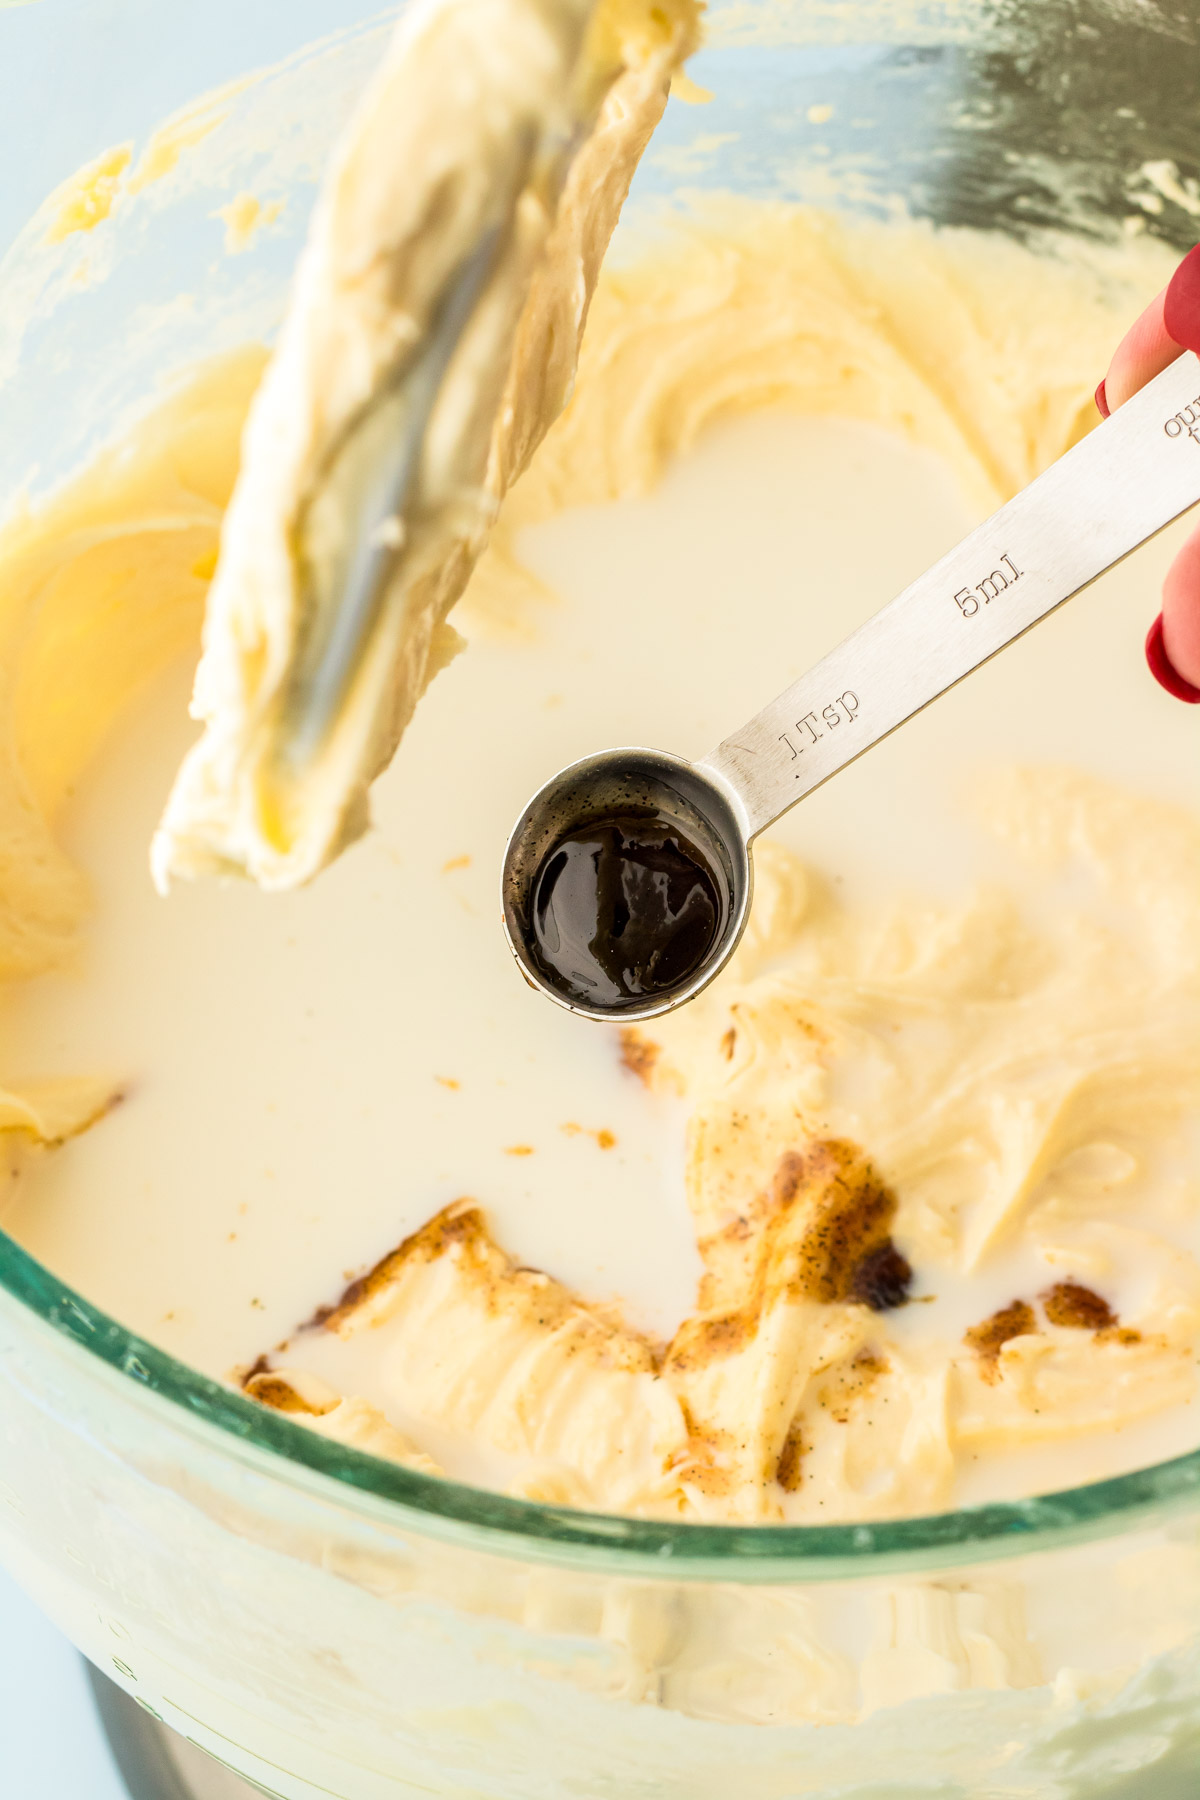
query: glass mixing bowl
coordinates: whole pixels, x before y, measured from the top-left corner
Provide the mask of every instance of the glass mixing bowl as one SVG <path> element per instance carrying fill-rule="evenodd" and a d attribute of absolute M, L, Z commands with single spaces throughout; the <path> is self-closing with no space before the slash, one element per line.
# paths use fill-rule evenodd
<path fill-rule="evenodd" d="M 1193 1796 L 1200 1773 L 1200 1455 L 1045 1498 L 875 1526 L 734 1529 L 645 1522 L 543 1507 L 411 1473 L 325 1441 L 183 1366 L 125 1330 L 0 1236 L 0 1554 L 83 1652 L 149 1710 L 270 1796 L 363 1800 L 427 1794 L 462 1800 L 917 1800 L 1138 1800 Z M 173 368 L 273 329 L 323 155 L 391 24 L 348 1 L 48 0 L 17 7 L 0 3 L 0 244 L 0 492 L 51 486 Z M 1112 0 L 861 0 L 730 0 L 711 9 L 711 39 L 691 71 L 716 96 L 702 116 L 673 102 L 629 204 L 643 228 L 684 183 L 995 228 L 1030 240 L 1047 227 L 1109 237 L 1140 228 L 1187 248 L 1200 218 L 1196 5 Z M 141 143 L 166 114 L 254 69 L 261 77 L 191 114 L 189 180 L 160 206 L 152 188 L 88 254 L 116 258 L 94 283 L 26 221 L 57 182 L 116 143 Z M 255 256 L 218 262 L 197 224 L 240 187 L 288 192 L 286 218 Z"/>

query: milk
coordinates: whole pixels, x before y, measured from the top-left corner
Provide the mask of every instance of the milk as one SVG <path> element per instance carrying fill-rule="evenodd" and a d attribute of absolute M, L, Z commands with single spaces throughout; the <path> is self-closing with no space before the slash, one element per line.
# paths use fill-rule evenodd
<path fill-rule="evenodd" d="M 859 423 L 760 413 L 714 429 L 649 498 L 565 514 L 526 533 L 521 554 L 553 595 L 530 614 L 528 638 L 476 632 L 468 652 L 435 680 L 374 800 L 375 830 L 309 889 L 283 896 L 209 883 L 154 895 L 145 850 L 177 761 L 195 731 L 185 715 L 189 669 L 175 667 L 116 732 L 63 819 L 63 838 L 94 883 L 96 916 L 77 966 L 34 980 L 5 997 L 6 1068 L 15 1075 L 111 1071 L 125 1102 L 75 1143 L 26 1158 L 3 1225 L 66 1282 L 175 1355 L 218 1377 L 255 1358 L 449 1200 L 473 1195 L 509 1252 L 601 1300 L 619 1295 L 632 1324 L 666 1335 L 693 1304 L 699 1266 L 684 1200 L 682 1105 L 649 1093 L 621 1064 L 618 1032 L 573 1019 L 525 987 L 502 940 L 497 894 L 506 832 L 530 794 L 557 766 L 605 745 L 636 742 L 701 755 L 941 554 L 975 522 L 950 472 L 930 454 Z M 953 896 L 986 872 L 1011 878 L 1011 868 L 965 825 L 960 802 L 973 770 L 993 761 L 1067 761 L 1200 805 L 1194 717 L 1151 684 L 1139 652 L 1177 527 L 796 809 L 775 832 L 859 901 L 907 887 Z M 1169 1425 L 1166 1448 L 1191 1445 L 1191 1425 Z"/>

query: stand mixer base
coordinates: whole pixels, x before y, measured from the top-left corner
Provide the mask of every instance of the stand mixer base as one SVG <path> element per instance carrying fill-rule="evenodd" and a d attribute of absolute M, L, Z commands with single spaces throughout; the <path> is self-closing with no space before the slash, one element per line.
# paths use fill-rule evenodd
<path fill-rule="evenodd" d="M 156 1720 L 89 1663 L 85 1667 L 98 1715 L 114 1759 L 131 1800 L 249 1800 L 262 1791 Z"/>

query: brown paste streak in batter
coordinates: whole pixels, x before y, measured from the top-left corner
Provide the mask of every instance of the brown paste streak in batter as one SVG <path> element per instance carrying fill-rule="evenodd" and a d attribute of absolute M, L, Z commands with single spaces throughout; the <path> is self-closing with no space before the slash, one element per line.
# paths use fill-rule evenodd
<path fill-rule="evenodd" d="M 468 1201 L 459 1201 L 445 1208 L 378 1261 L 369 1271 L 348 1284 L 336 1302 L 318 1307 L 311 1317 L 300 1326 L 299 1331 L 322 1329 L 336 1331 L 355 1311 L 393 1282 L 407 1262 L 417 1259 L 431 1261 L 460 1245 L 468 1249 L 475 1245 L 479 1237 L 488 1235 L 481 1212 Z"/>
<path fill-rule="evenodd" d="M 1041 1296 L 1043 1309 L 1050 1324 L 1061 1327 L 1099 1331 L 1112 1328 L 1118 1324 L 1117 1316 L 1107 1301 L 1090 1289 L 1074 1281 L 1068 1280 L 1057 1284 Z"/>
<path fill-rule="evenodd" d="M 301 1330 L 341 1330 L 362 1309 L 400 1280 L 407 1269 L 418 1263 L 430 1264 L 448 1255 L 457 1258 L 459 1276 L 482 1297 L 487 1313 L 516 1312 L 534 1328 L 550 1333 L 568 1326 L 573 1329 L 572 1352 L 582 1350 L 602 1365 L 639 1373 L 653 1372 L 659 1360 L 652 1340 L 588 1305 L 563 1284 L 541 1270 L 517 1264 L 491 1237 L 482 1208 L 465 1198 L 448 1205 L 349 1286 L 334 1305 L 319 1308 Z"/>
<path fill-rule="evenodd" d="M 1039 1297 L 1046 1321 L 1053 1327 L 1091 1331 L 1098 1342 L 1132 1345 L 1143 1341 L 1139 1331 L 1121 1327 L 1118 1316 L 1106 1299 L 1081 1283 L 1069 1279 L 1056 1284 Z M 1033 1307 L 1024 1300 L 1016 1299 L 964 1334 L 964 1342 L 979 1356 L 981 1376 L 994 1385 L 1001 1377 L 1000 1355 L 1005 1345 L 1016 1338 L 1037 1333 L 1039 1329 Z"/>
<path fill-rule="evenodd" d="M 804 1439 L 799 1424 L 794 1421 L 790 1428 L 777 1462 L 776 1479 L 785 1492 L 792 1493 L 800 1488 L 803 1478 Z"/>
<path fill-rule="evenodd" d="M 903 1300 L 912 1271 L 889 1237 L 898 1202 L 867 1157 L 851 1142 L 821 1139 L 803 1151 L 789 1151 L 781 1160 L 770 1188 L 720 1233 L 700 1245 L 707 1266 L 699 1297 L 702 1313 L 684 1322 L 668 1350 L 664 1367 L 668 1376 L 685 1377 L 747 1348 L 776 1304 L 869 1302 L 860 1291 L 862 1270 L 885 1265 L 892 1275 L 891 1305 Z M 693 1459 L 688 1477 L 707 1494 L 719 1492 L 737 1477 L 734 1469 L 721 1467 L 732 1447 L 727 1437 L 689 1418 Z M 802 1480 L 803 1438 L 798 1418 L 790 1424 L 780 1451 L 760 1474 L 793 1492 Z M 870 1352 L 836 1398 L 840 1413 L 865 1393 L 886 1365 Z M 728 1301 L 733 1288 L 733 1305 L 713 1306 L 718 1295 Z"/>
<path fill-rule="evenodd" d="M 621 1060 L 625 1067 L 645 1084 L 649 1086 L 655 1065 L 661 1053 L 659 1045 L 643 1037 L 632 1028 L 625 1028 L 620 1034 Z"/>
<path fill-rule="evenodd" d="M 891 1242 L 890 1232 L 898 1201 L 861 1150 L 845 1140 L 819 1140 L 803 1151 L 788 1151 L 781 1160 L 769 1192 L 757 1198 L 719 1233 L 700 1244 L 707 1270 L 701 1285 L 701 1311 L 711 1312 L 719 1296 L 741 1288 L 733 1306 L 725 1305 L 718 1316 L 687 1321 L 669 1353 L 677 1360 L 692 1359 L 703 1348 L 720 1353 L 738 1347 L 756 1328 L 761 1314 L 778 1299 L 811 1300 L 828 1304 L 855 1299 L 874 1304 L 860 1288 L 863 1273 L 885 1254 L 894 1275 L 899 1264 L 911 1279 L 911 1270 Z"/>
<path fill-rule="evenodd" d="M 244 1385 L 245 1391 L 249 1396 L 262 1404 L 284 1413 L 318 1416 L 333 1409 L 333 1404 L 323 1407 L 311 1404 L 302 1397 L 287 1379 L 268 1373 L 256 1373 L 247 1377 Z"/>
<path fill-rule="evenodd" d="M 980 1357 L 982 1376 L 990 1383 L 995 1383 L 1000 1377 L 999 1358 L 1003 1347 L 1015 1338 L 1036 1333 L 1038 1328 L 1033 1308 L 1025 1300 L 1016 1299 L 965 1333 L 964 1340 Z"/>

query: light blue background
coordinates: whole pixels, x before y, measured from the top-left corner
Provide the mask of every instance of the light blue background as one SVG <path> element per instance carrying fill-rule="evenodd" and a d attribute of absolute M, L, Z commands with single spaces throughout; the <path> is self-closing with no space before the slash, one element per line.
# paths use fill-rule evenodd
<path fill-rule="evenodd" d="M 0 1572 L 0 1790 L 7 1800 L 128 1800 L 98 1724 L 81 1658 L 5 1573 Z"/>

